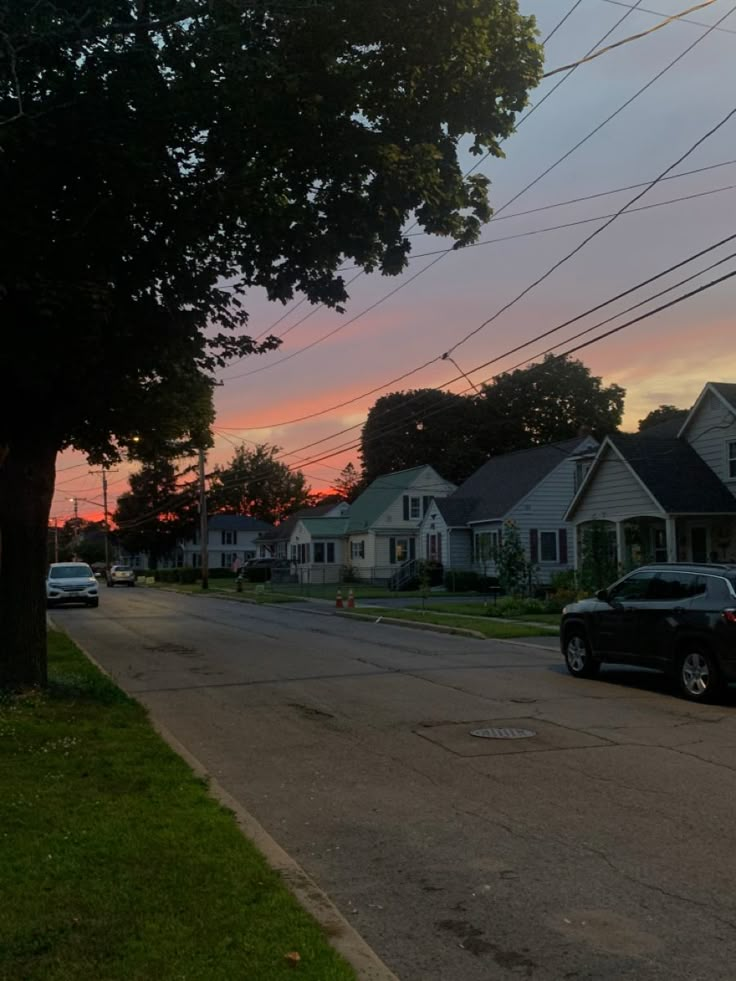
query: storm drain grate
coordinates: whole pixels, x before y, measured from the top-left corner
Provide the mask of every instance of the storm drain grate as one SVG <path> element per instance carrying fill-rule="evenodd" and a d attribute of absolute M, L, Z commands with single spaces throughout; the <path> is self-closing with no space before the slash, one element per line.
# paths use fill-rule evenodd
<path fill-rule="evenodd" d="M 519 728 L 497 727 L 499 728 L 482 728 L 470 731 L 470 735 L 480 738 L 493 739 L 521 739 L 536 736 L 537 734 L 534 730 Z"/>

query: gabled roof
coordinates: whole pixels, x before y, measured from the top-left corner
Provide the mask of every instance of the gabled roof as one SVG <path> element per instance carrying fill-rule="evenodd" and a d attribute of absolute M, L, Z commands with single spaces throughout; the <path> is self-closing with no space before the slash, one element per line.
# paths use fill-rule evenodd
<path fill-rule="evenodd" d="M 210 530 L 260 531 L 260 532 L 272 530 L 273 526 L 266 522 L 249 516 L 233 514 L 215 514 L 208 519 L 208 529 Z"/>
<path fill-rule="evenodd" d="M 445 505 L 455 509 L 460 501 L 475 501 L 474 505 L 465 519 L 465 523 L 501 519 L 562 462 L 585 444 L 589 437 L 576 437 L 565 441 L 508 453 L 492 457 L 482 466 L 452 495 L 447 500 Z"/>
<path fill-rule="evenodd" d="M 276 527 L 269 526 L 268 531 L 259 536 L 259 541 L 272 541 L 289 539 L 298 521 L 306 518 L 323 517 L 340 504 L 333 501 L 306 508 L 300 509 L 285 519 Z"/>
<path fill-rule="evenodd" d="M 434 470 L 428 464 L 380 476 L 374 480 L 352 504 L 349 515 L 349 532 L 357 532 L 364 531 L 371 527 L 380 516 L 392 505 L 399 493 L 409 490 L 417 477 L 427 469 Z"/>
<path fill-rule="evenodd" d="M 713 382 L 707 382 L 679 430 L 678 435 L 682 436 L 696 415 L 702 402 L 709 393 L 713 393 L 723 403 L 724 407 L 736 416 L 736 384 L 731 383 Z"/>
<path fill-rule="evenodd" d="M 349 518 L 327 517 L 315 518 L 308 517 L 299 519 L 301 523 L 313 538 L 320 538 L 343 537 L 347 532 L 348 528 Z"/>
<path fill-rule="evenodd" d="M 449 528 L 466 526 L 478 504 L 478 499 L 473 497 L 461 497 L 454 495 L 447 498 L 435 498 L 433 503 Z"/>
<path fill-rule="evenodd" d="M 736 513 L 736 499 L 718 477 L 693 448 L 684 439 L 652 437 L 635 434 L 617 434 L 609 437 L 611 443 L 618 451 L 649 492 L 667 513 L 676 514 Z"/>

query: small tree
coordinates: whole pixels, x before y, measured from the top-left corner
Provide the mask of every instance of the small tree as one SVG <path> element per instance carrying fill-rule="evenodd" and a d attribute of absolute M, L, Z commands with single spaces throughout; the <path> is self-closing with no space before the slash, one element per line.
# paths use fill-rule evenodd
<path fill-rule="evenodd" d="M 616 552 L 609 523 L 602 521 L 594 521 L 584 529 L 580 540 L 579 583 L 582 589 L 592 593 L 607 586 L 617 578 L 619 571 L 616 559 Z"/>
<path fill-rule="evenodd" d="M 517 525 L 513 520 L 504 521 L 501 543 L 497 548 L 495 558 L 500 586 L 507 593 L 513 596 L 518 596 L 527 588 L 532 571 L 532 566 L 526 556 Z"/>
<path fill-rule="evenodd" d="M 334 482 L 332 489 L 342 498 L 351 503 L 355 500 L 365 487 L 365 481 L 362 471 L 358 471 L 351 461 L 343 469 L 338 477 Z"/>
<path fill-rule="evenodd" d="M 236 449 L 234 456 L 227 465 L 215 467 L 211 483 L 210 506 L 213 513 L 218 512 L 248 515 L 270 523 L 278 523 L 296 511 L 313 503 L 311 489 L 302 473 L 277 459 L 281 448 L 264 443 L 249 449 L 242 445 Z"/>

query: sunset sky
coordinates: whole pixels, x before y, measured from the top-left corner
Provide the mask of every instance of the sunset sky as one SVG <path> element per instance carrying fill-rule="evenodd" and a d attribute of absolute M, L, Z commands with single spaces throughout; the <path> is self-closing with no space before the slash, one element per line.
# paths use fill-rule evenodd
<path fill-rule="evenodd" d="M 358 429 L 301 451 L 308 444 L 360 423 L 380 392 L 301 424 L 282 424 L 357 396 L 442 353 L 501 308 L 598 227 L 589 223 L 453 252 L 372 311 L 346 324 L 435 258 L 414 258 L 403 277 L 360 276 L 352 285 L 345 315 L 320 309 L 288 333 L 280 350 L 224 369 L 216 396 L 218 437 L 208 465 L 226 461 L 241 438 L 283 446 L 285 462 L 296 463 L 360 438 Z M 733 161 L 715 169 L 663 182 L 636 203 L 635 208 L 725 187 L 716 193 L 623 216 L 541 285 L 452 354 L 476 383 L 529 357 L 648 295 L 643 291 L 490 368 L 473 373 L 476 366 L 736 231 L 736 116 L 685 160 L 674 173 Z M 481 240 L 505 237 L 583 219 L 610 215 L 637 193 L 635 189 L 516 218 L 508 215 L 653 179 L 733 109 L 736 86 L 736 11 L 633 103 L 484 229 Z M 505 145 L 506 160 L 485 161 L 479 169 L 492 178 L 491 203 L 497 211 L 692 43 L 732 7 L 728 0 L 721 0 L 690 16 L 697 23 L 679 22 L 578 68 Z M 640 418 L 661 402 L 690 406 L 706 380 L 736 382 L 736 351 L 732 345 L 736 287 L 733 280 L 583 351 L 580 356 L 596 375 L 627 388 L 624 429 L 635 429 Z M 546 53 L 547 71 L 583 56 L 628 8 L 611 0 L 584 0 L 549 42 Z M 76 495 L 82 516 L 99 516 L 102 486 L 79 454 L 69 450 L 60 457 L 52 517 L 69 518 Z M 281 334 L 314 309 L 305 303 L 291 312 L 254 291 L 250 298 L 251 334 L 258 335 L 287 313 L 272 332 Z M 690 4 L 682 0 L 648 0 L 646 12 L 632 11 L 606 43 L 646 29 Z M 536 14 L 542 38 L 573 5 L 573 0 L 521 0 L 522 11 Z M 327 488 L 348 460 L 359 464 L 358 451 L 350 450 L 304 468 L 314 488 Z M 443 384 L 458 373 L 446 362 L 421 371 L 386 391 Z M 733 244 L 649 288 L 656 291 L 736 250 Z M 430 252 L 452 244 L 424 234 L 413 238 L 415 253 Z M 126 465 L 109 477 L 111 503 L 126 486 Z M 734 268 L 725 264 L 682 288 L 686 291 Z M 530 95 L 534 104 L 563 76 L 554 76 Z M 345 329 L 301 354 L 297 352 L 343 324 Z"/>

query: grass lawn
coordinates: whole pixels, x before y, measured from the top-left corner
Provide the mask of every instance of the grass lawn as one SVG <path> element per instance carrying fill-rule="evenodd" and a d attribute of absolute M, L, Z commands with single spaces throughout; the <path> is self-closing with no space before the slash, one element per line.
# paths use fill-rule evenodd
<path fill-rule="evenodd" d="M 492 602 L 487 605 L 481 602 L 471 603 L 433 603 L 429 601 L 425 609 L 437 612 L 449 612 L 471 616 L 493 618 L 498 615 L 508 619 L 559 626 L 561 619 L 561 613 L 533 613 L 509 616 L 501 611 L 497 615 L 494 611 L 494 606 Z"/>
<path fill-rule="evenodd" d="M 427 610 L 428 611 L 370 607 L 370 616 L 391 618 L 474 630 L 489 638 L 498 639 L 507 639 L 536 636 L 557 636 L 559 630 L 541 627 L 535 628 L 522 623 L 511 623 L 486 617 L 468 617 Z M 368 608 L 363 608 L 355 612 L 366 614 Z"/>
<path fill-rule="evenodd" d="M 261 601 L 271 603 L 285 603 L 304 602 L 303 597 L 280 592 L 272 592 L 270 588 L 260 593 L 256 592 L 253 584 L 243 584 L 242 594 L 238 594 L 235 587 L 235 583 L 228 580 L 210 580 L 208 592 L 203 591 L 199 583 L 153 583 L 148 585 L 157 588 L 164 588 L 190 594 L 203 595 L 223 593 L 251 601 Z"/>
<path fill-rule="evenodd" d="M 205 787 L 152 729 L 143 710 L 96 670 L 63 634 L 50 633 L 50 686 L 48 692 L 16 696 L 0 694 L 0 869 L 0 978 L 15 981 L 227 981 L 276 981 L 297 977 L 314 981 L 354 981 L 355 975 L 237 827 L 232 815 L 209 797 Z M 297 965 L 285 957 L 294 951 L 301 956 Z"/>

